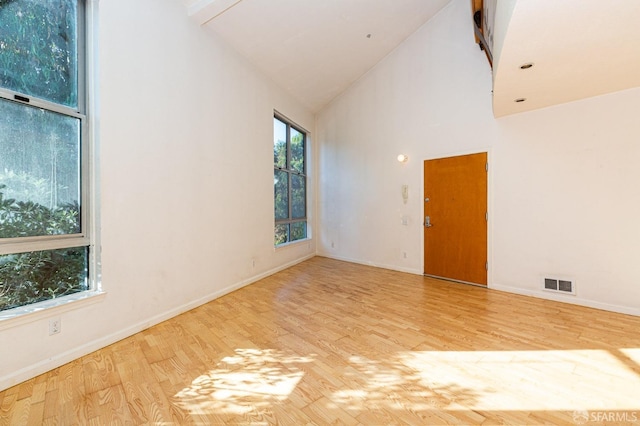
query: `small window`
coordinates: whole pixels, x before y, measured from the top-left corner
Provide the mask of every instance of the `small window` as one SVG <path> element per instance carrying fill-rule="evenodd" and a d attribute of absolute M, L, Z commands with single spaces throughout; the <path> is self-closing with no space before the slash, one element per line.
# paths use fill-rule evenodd
<path fill-rule="evenodd" d="M 0 311 L 27 305 L 88 290 L 89 256 L 90 245 L 88 204 L 89 186 L 89 156 L 85 102 L 84 29 L 84 0 L 9 0 L 0 3 Z"/>
<path fill-rule="evenodd" d="M 277 114 L 274 118 L 274 196 L 275 218 L 275 246 L 307 238 L 307 197 L 306 154 L 306 133 Z"/>

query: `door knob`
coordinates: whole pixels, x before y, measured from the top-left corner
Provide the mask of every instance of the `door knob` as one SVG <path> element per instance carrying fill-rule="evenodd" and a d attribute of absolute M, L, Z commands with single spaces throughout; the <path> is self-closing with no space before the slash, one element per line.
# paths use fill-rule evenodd
<path fill-rule="evenodd" d="M 431 221 L 430 220 L 430 216 L 426 216 L 425 219 L 424 226 L 428 228 L 431 227 L 432 227 Z"/>

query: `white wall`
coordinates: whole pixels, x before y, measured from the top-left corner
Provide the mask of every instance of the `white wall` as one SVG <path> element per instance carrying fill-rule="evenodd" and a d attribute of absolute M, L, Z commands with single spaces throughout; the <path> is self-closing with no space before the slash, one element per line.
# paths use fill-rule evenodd
<path fill-rule="evenodd" d="M 62 320 L 62 333 L 49 337 L 47 314 L 0 327 L 0 341 L 12 343 L 0 345 L 0 388 L 7 387 L 126 336 L 315 253 L 313 240 L 274 251 L 273 244 L 273 180 L 272 158 L 273 112 L 274 108 L 310 131 L 314 129 L 314 116 L 280 90 L 219 39 L 190 21 L 181 0 L 111 0 L 100 2 L 99 26 L 100 96 L 100 149 L 103 288 L 108 294 L 92 304 L 61 313 L 51 311 Z M 314 181 L 310 183 L 310 200 L 314 200 Z M 312 201 L 310 212 L 316 211 Z"/>
<path fill-rule="evenodd" d="M 423 160 L 488 150 L 490 164 L 489 187 L 489 287 L 640 315 L 640 262 L 636 260 L 640 247 L 640 193 L 635 189 L 640 179 L 640 119 L 640 88 L 495 120 L 491 112 L 491 73 L 485 56 L 474 43 L 468 0 L 455 0 L 333 103 L 319 113 L 316 121 L 319 159 L 318 217 L 320 232 L 317 251 L 323 255 L 421 274 L 423 263 L 422 193 Z M 578 295 L 562 297 L 540 290 L 543 276 L 569 277 L 575 280 Z M 401 199 L 401 185 L 410 186 L 410 201 L 405 205 Z M 401 164 L 395 160 L 400 153 L 409 155 L 409 163 Z M 401 224 L 403 214 L 411 218 L 408 227 Z"/>

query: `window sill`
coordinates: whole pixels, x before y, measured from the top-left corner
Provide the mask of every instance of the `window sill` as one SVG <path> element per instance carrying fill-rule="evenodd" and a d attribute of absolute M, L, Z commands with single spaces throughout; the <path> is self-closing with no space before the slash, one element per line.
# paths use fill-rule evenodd
<path fill-rule="evenodd" d="M 100 291 L 87 291 L 41 302 L 0 312 L 0 330 L 6 329 L 33 322 L 42 319 L 83 307 L 100 301 L 106 296 L 106 292 Z"/>
<path fill-rule="evenodd" d="M 282 249 L 298 246 L 307 243 L 309 243 L 313 240 L 310 238 L 306 238 L 304 239 L 298 240 L 291 242 L 281 244 L 273 247 L 275 251 Z"/>

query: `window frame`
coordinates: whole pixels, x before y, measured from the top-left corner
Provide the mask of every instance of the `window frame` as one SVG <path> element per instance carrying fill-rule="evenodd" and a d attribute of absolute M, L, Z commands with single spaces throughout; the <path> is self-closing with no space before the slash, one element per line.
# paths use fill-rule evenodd
<path fill-rule="evenodd" d="M 72 234 L 19 237 L 0 239 L 0 255 L 13 254 L 80 247 L 88 249 L 87 262 L 86 289 L 70 294 L 0 311 L 0 320 L 13 319 L 27 313 L 39 312 L 43 309 L 65 305 L 75 301 L 85 300 L 102 293 L 100 286 L 100 255 L 97 250 L 99 233 L 98 221 L 99 215 L 97 209 L 98 189 L 96 165 L 97 151 L 97 128 L 94 113 L 97 107 L 95 68 L 97 55 L 95 33 L 97 26 L 98 0 L 76 0 L 77 8 L 76 34 L 77 62 L 77 108 L 69 107 L 65 105 L 5 88 L 0 88 L 0 99 L 4 102 L 11 102 L 56 113 L 79 120 L 79 158 L 80 232 Z"/>
<path fill-rule="evenodd" d="M 288 225 L 287 241 L 276 245 L 274 237 L 274 247 L 281 247 L 309 239 L 308 216 L 308 166 L 307 162 L 308 158 L 308 132 L 303 128 L 277 112 L 274 111 L 273 118 L 283 123 L 286 127 L 286 167 L 281 167 L 277 166 L 274 161 L 274 176 L 277 171 L 285 172 L 287 176 L 288 217 L 285 219 L 277 219 L 275 216 L 275 191 L 274 194 L 274 236 L 275 238 L 275 228 L 279 225 Z M 293 218 L 293 175 L 304 178 L 304 217 Z M 291 128 L 303 135 L 303 168 L 302 172 L 294 169 L 291 165 L 292 154 L 291 143 Z M 291 241 L 291 227 L 297 223 L 305 223 L 305 237 Z"/>

